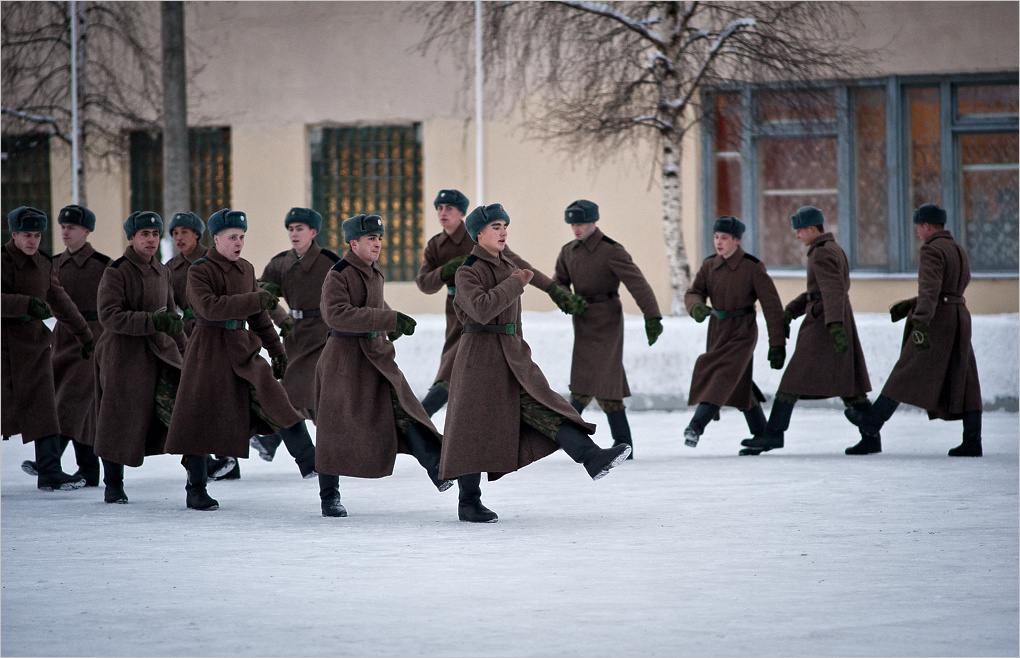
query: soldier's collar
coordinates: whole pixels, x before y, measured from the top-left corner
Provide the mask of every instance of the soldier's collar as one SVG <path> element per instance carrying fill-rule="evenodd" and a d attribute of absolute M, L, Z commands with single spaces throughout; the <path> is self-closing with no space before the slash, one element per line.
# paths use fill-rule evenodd
<path fill-rule="evenodd" d="M 440 238 L 439 240 L 440 244 L 444 243 L 448 240 L 452 241 L 456 244 L 461 244 L 466 237 L 468 237 L 464 221 L 462 219 L 452 234 L 448 234 L 444 228 L 441 232 Z"/>
<path fill-rule="evenodd" d="M 714 265 L 714 270 L 727 265 L 731 271 L 737 269 L 741 262 L 745 253 L 742 247 L 738 247 L 728 259 L 724 258 L 720 255 L 716 256 L 716 262 Z"/>
<path fill-rule="evenodd" d="M 241 266 L 240 263 L 242 259 L 240 258 L 236 261 L 229 260 L 214 248 L 210 248 L 207 252 L 207 258 L 218 265 L 225 273 L 229 271 L 232 266 L 240 270 Z"/>
<path fill-rule="evenodd" d="M 833 241 L 835 236 L 830 232 L 826 232 L 818 236 L 810 243 L 808 251 L 809 253 L 822 244 L 829 241 Z"/>
<path fill-rule="evenodd" d="M 12 237 L 6 244 L 5 247 L 19 269 L 25 267 L 29 262 L 38 267 L 39 250 L 32 256 L 27 255 L 16 246 Z"/>
<path fill-rule="evenodd" d="M 291 251 L 296 261 L 301 267 L 304 272 L 309 272 L 315 263 L 316 259 L 321 252 L 321 247 L 313 240 L 309 248 L 303 256 L 299 256 L 294 248 Z"/>
<path fill-rule="evenodd" d="M 494 255 L 481 246 L 476 244 L 472 249 L 471 254 L 477 258 L 493 264 L 499 264 L 500 261 L 510 262 L 501 251 L 498 255 Z"/>
<path fill-rule="evenodd" d="M 66 249 L 62 256 L 61 264 L 69 260 L 73 260 L 81 268 L 95 251 L 91 244 L 87 242 L 77 251 L 73 253 Z"/>
<path fill-rule="evenodd" d="M 194 264 L 198 259 L 206 255 L 209 250 L 209 248 L 199 243 L 188 257 L 182 254 L 181 254 L 183 259 L 190 264 Z"/>
<path fill-rule="evenodd" d="M 941 238 L 948 238 L 952 239 L 952 235 L 950 231 L 944 229 L 936 232 L 931 235 L 925 244 L 929 244 L 935 240 Z"/>
<path fill-rule="evenodd" d="M 383 272 L 378 266 L 378 261 L 370 264 L 354 253 L 352 249 L 348 249 L 343 256 L 343 260 L 345 260 L 357 269 L 366 274 L 370 275 L 377 271 L 381 276 L 384 276 Z"/>
<path fill-rule="evenodd" d="M 125 258 L 135 266 L 142 273 L 149 269 L 158 271 L 158 259 L 155 254 L 147 262 L 136 252 L 131 244 L 129 244 L 124 253 Z"/>
<path fill-rule="evenodd" d="M 587 248 L 589 252 L 593 252 L 602 240 L 604 234 L 601 231 L 597 226 L 585 239 L 578 242 Z"/>

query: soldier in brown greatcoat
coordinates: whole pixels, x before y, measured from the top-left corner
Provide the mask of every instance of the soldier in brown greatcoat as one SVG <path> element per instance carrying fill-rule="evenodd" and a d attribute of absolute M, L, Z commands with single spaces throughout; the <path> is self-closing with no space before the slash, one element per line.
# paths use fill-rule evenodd
<path fill-rule="evenodd" d="M 865 438 L 856 445 L 846 449 L 846 454 L 865 454 L 882 452 L 878 432 L 901 402 L 925 409 L 930 419 L 963 420 L 962 444 L 948 451 L 949 456 L 982 457 L 981 431 L 982 400 L 976 362 L 971 342 L 971 319 L 963 294 L 970 280 L 969 260 L 965 251 L 945 228 L 947 212 L 936 204 L 923 204 L 913 214 L 915 231 L 922 244 L 920 248 L 917 297 L 895 303 L 889 311 L 894 322 L 907 317 L 900 357 L 869 414 L 848 408 L 845 413 L 848 419 L 861 428 Z"/>
<path fill-rule="evenodd" d="M 758 337 L 758 327 L 755 316 L 755 301 L 761 302 L 769 337 L 768 358 L 772 369 L 781 369 L 785 360 L 785 345 L 783 305 L 763 262 L 742 250 L 741 239 L 746 227 L 738 218 L 722 215 L 714 221 L 713 240 L 716 252 L 705 260 L 685 295 L 685 305 L 691 317 L 700 323 L 710 316 L 706 352 L 697 358 L 693 371 L 688 406 L 697 405 L 694 415 L 684 433 L 686 446 L 695 447 L 707 424 L 716 417 L 722 406 L 732 406 L 742 411 L 752 435 L 757 436 L 765 432 L 766 420 L 760 404 L 765 398 L 753 381 L 753 353 Z"/>
<path fill-rule="evenodd" d="M 189 269 L 187 289 L 189 302 L 195 314 L 195 327 L 190 339 L 166 444 L 166 452 L 183 455 L 182 462 L 187 470 L 187 508 L 202 510 L 218 509 L 218 502 L 208 496 L 206 456 L 211 453 L 240 458 L 248 456 L 250 437 L 255 434 L 298 433 L 303 426 L 302 418 L 294 409 L 278 380 L 286 370 L 287 356 L 267 312 L 278 305 L 278 297 L 257 287 L 253 266 L 241 257 L 247 225 L 246 213 L 223 209 L 209 217 L 208 227 L 215 246 Z M 272 368 L 259 354 L 264 345 L 272 359 Z M 314 477 L 314 470 L 308 470 L 306 477 Z"/>
<path fill-rule="evenodd" d="M 555 279 L 558 284 L 580 296 L 587 302 L 586 310 L 573 316 L 574 340 L 570 384 L 571 404 L 580 414 L 594 397 L 607 416 L 614 445 L 626 444 L 634 447 L 623 401 L 630 393 L 623 362 L 624 318 L 618 290 L 621 282 L 626 286 L 644 315 L 646 334 L 649 346 L 653 345 L 663 331 L 660 312 L 651 287 L 624 247 L 603 234 L 596 225 L 599 218 L 598 206 L 591 201 L 577 200 L 565 209 L 565 221 L 571 228 L 576 239 L 563 246 L 555 264 Z"/>
<path fill-rule="evenodd" d="M 499 203 L 477 208 L 466 218 L 465 227 L 476 245 L 455 276 L 456 293 L 454 303 L 464 334 L 454 363 L 439 477 L 460 479 L 458 518 L 470 522 L 496 522 L 497 515 L 480 503 L 480 472 L 487 472 L 490 481 L 517 470 L 556 451 L 560 446 L 576 462 L 583 464 L 591 479 L 599 479 L 625 460 L 632 450 L 627 443 L 603 450 L 589 438 L 596 426 L 584 422 L 578 412 L 560 395 L 551 389 L 543 373 L 532 359 L 530 348 L 521 334 L 521 295 L 534 274 L 517 266 L 503 254 L 510 217 Z"/>
<path fill-rule="evenodd" d="M 320 302 L 323 284 L 330 270 L 340 259 L 334 252 L 321 248 L 315 241 L 323 219 L 318 212 L 307 208 L 292 208 L 286 215 L 284 224 L 293 248 L 275 255 L 266 266 L 259 280 L 261 286 L 284 300 L 289 310 L 279 307 L 269 314 L 280 329 L 289 361 L 282 383 L 292 403 L 306 418 L 315 422 L 315 379 L 316 365 L 328 339 L 329 329 L 321 319 Z M 306 429 L 298 438 L 299 444 L 288 444 L 287 449 L 299 465 L 315 459 L 312 441 Z M 263 460 L 272 461 L 282 440 L 281 435 L 253 436 L 251 443 Z"/>
<path fill-rule="evenodd" d="M 864 356 L 859 340 L 848 293 L 850 285 L 848 260 L 832 234 L 823 231 L 824 217 L 820 209 L 806 205 L 790 218 L 798 239 L 808 248 L 807 290 L 788 304 L 784 310 L 785 325 L 802 315 L 806 316 L 799 329 L 795 350 L 781 380 L 764 434 L 740 442 L 747 448 L 740 451 L 740 455 L 754 455 L 784 446 L 784 433 L 788 428 L 793 408 L 798 399 L 821 399 L 840 396 L 846 406 L 866 411 L 872 407 L 865 394 L 872 389 Z"/>
<path fill-rule="evenodd" d="M 183 323 L 177 313 L 168 270 L 155 256 L 163 226 L 160 216 L 152 211 L 138 211 L 130 215 L 123 225 L 129 244 L 124 253 L 104 271 L 98 291 L 97 306 L 103 333 L 96 347 L 96 390 L 97 424 L 94 451 L 103 461 L 106 503 L 128 503 L 124 488 L 124 466 L 141 466 L 145 456 L 163 454 L 167 430 L 187 339 L 183 331 Z"/>
<path fill-rule="evenodd" d="M 430 417 L 447 402 L 449 395 L 449 383 L 463 327 L 454 309 L 455 288 L 453 281 L 456 270 L 466 259 L 474 247 L 474 242 L 469 239 L 464 223 L 464 217 L 470 201 L 457 189 L 446 189 L 439 192 L 434 203 L 443 231 L 431 238 L 424 249 L 423 261 L 416 279 L 417 287 L 426 294 L 432 294 L 446 287 L 446 332 L 439 370 L 431 387 L 421 403 Z M 573 314 L 583 310 L 585 303 L 576 295 L 571 295 L 507 247 L 502 253 L 520 268 L 533 271 L 532 285 L 548 293 L 550 297 L 564 313 Z"/>
<path fill-rule="evenodd" d="M 402 335 L 413 335 L 415 323 L 413 319 L 388 307 L 383 298 L 384 276 L 377 264 L 385 231 L 382 218 L 377 215 L 359 215 L 344 220 L 342 230 L 350 248 L 328 274 L 322 288 L 321 305 L 322 317 L 330 329 L 326 346 L 316 366 L 315 396 L 318 410 L 316 467 L 320 474 L 320 496 L 322 516 L 346 517 L 346 511 L 340 501 L 339 475 L 366 478 L 379 478 L 392 475 L 396 453 L 413 454 L 440 492 L 449 489 L 453 483 L 438 477 L 441 437 L 395 363 L 395 350 L 391 343 Z"/>
<path fill-rule="evenodd" d="M 2 253 L 2 329 L 0 378 L 2 382 L 2 414 L 0 420 L 4 440 L 21 433 L 24 443 L 35 442 L 37 487 L 44 491 L 77 489 L 86 485 L 83 476 L 65 474 L 60 467 L 60 427 L 56 407 L 51 352 L 51 332 L 42 321 L 54 315 L 60 324 L 66 324 L 81 346 L 78 358 L 89 359 L 94 345 L 91 329 L 59 282 L 55 265 L 51 257 L 38 249 L 48 218 L 41 210 L 23 206 L 10 212 L 7 217 L 12 240 L 5 244 Z"/>

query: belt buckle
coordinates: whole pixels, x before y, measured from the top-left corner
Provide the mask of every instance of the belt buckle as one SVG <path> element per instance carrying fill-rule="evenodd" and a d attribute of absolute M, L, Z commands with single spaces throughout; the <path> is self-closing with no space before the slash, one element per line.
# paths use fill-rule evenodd
<path fill-rule="evenodd" d="M 299 309 L 290 309 L 289 314 L 294 319 L 303 319 L 303 310 Z"/>
<path fill-rule="evenodd" d="M 515 333 L 515 324 L 513 323 L 509 323 L 505 325 L 505 334 L 508 335 L 514 335 Z"/>
<path fill-rule="evenodd" d="M 238 328 L 238 321 L 235 319 L 225 320 L 225 328 L 228 329 L 233 330 Z"/>
<path fill-rule="evenodd" d="M 448 296 L 454 296 L 456 292 L 456 290 L 455 286 L 448 286 L 447 288 L 448 292 Z"/>
<path fill-rule="evenodd" d="M 378 337 L 379 333 L 377 332 L 367 332 L 366 337 L 372 339 Z"/>

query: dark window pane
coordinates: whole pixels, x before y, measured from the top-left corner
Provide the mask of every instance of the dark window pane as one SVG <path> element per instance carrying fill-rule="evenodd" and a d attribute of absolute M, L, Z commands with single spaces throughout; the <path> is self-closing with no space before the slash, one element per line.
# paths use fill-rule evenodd
<path fill-rule="evenodd" d="M 784 122 L 835 119 L 836 115 L 836 107 L 834 91 L 816 91 L 814 92 L 763 92 L 756 94 L 756 116 L 758 121 L 765 122 Z"/>
<path fill-rule="evenodd" d="M 715 112 L 713 118 L 715 152 L 714 157 L 714 173 L 713 216 L 726 215 L 740 216 L 742 211 L 741 196 L 741 186 L 742 164 L 740 153 L 741 137 L 741 96 L 735 93 L 728 93 L 715 96 Z"/>
<path fill-rule="evenodd" d="M 43 232 L 40 248 L 48 253 L 53 254 L 53 228 L 55 221 L 52 205 L 51 188 L 49 136 L 44 134 L 28 134 L 24 135 L 2 135 L 2 182 L 0 186 L 0 200 L 2 207 L 2 240 L 4 244 L 11 238 L 6 219 L 8 213 L 21 206 L 33 207 L 45 212 L 49 220 L 47 230 Z"/>
<path fill-rule="evenodd" d="M 967 250 L 972 270 L 1010 270 L 1015 272 L 1018 268 L 1018 228 L 1020 221 L 1018 210 L 1018 189 L 1020 182 L 1018 174 L 1018 135 L 1014 133 L 961 135 L 959 139 L 961 197 L 962 201 L 962 242 Z"/>
<path fill-rule="evenodd" d="M 939 90 L 935 86 L 925 88 L 912 88 L 907 90 L 907 100 L 910 136 L 908 161 L 909 167 L 908 181 L 909 185 L 908 196 L 911 208 L 916 208 L 925 203 L 935 203 L 942 204 L 940 111 Z M 917 267 L 919 242 L 911 229 L 911 265 Z"/>
<path fill-rule="evenodd" d="M 885 89 L 858 89 L 853 94 L 854 112 L 854 167 L 855 203 L 855 265 L 862 267 L 886 267 L 888 263 L 887 239 L 888 231 L 886 152 L 886 116 Z"/>
<path fill-rule="evenodd" d="M 1005 115 L 1016 115 L 1018 111 L 1018 85 L 985 85 L 963 86 L 957 87 L 957 114 L 961 117 L 971 118 L 994 117 Z"/>

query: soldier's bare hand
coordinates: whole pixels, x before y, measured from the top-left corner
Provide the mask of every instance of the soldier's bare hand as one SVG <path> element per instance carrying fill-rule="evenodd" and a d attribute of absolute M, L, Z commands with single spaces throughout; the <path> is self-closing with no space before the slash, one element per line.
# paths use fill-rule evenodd
<path fill-rule="evenodd" d="M 534 272 L 527 269 L 518 269 L 511 273 L 511 277 L 515 279 L 523 287 L 527 286 L 534 277 Z"/>

